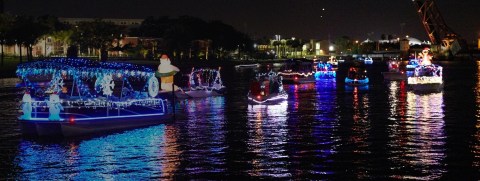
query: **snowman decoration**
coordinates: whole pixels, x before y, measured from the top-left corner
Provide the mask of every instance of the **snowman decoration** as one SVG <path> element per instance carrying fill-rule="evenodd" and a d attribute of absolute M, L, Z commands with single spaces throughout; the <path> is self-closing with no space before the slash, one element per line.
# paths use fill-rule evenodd
<path fill-rule="evenodd" d="M 156 73 L 156 77 L 159 77 L 161 80 L 160 88 L 163 90 L 168 91 L 172 91 L 173 82 L 174 78 L 173 76 L 178 72 L 180 71 L 178 67 L 171 65 L 171 62 L 167 55 L 166 56 L 165 54 L 161 56 L 160 61 L 160 65 L 158 66 L 158 70 Z M 175 91 L 179 89 L 177 86 L 173 86 L 175 87 L 173 88 Z"/>
<path fill-rule="evenodd" d="M 24 120 L 29 120 L 31 119 L 32 107 L 32 100 L 31 96 L 28 91 L 26 91 L 22 98 L 22 102 L 21 107 L 23 114 L 19 119 Z"/>
<path fill-rule="evenodd" d="M 49 117 L 48 119 L 52 121 L 59 121 L 60 119 L 60 111 L 62 111 L 64 110 L 62 105 L 61 104 L 59 96 L 56 92 L 52 94 L 51 94 L 49 98 L 49 101 L 47 101 L 47 104 L 49 108 Z"/>

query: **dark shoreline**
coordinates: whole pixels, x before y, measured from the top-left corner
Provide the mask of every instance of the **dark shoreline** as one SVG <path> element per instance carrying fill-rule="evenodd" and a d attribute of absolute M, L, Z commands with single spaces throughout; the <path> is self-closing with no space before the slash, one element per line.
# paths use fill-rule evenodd
<path fill-rule="evenodd" d="M 187 68 L 196 67 L 200 67 L 204 68 L 206 67 L 210 68 L 227 67 L 233 67 L 237 65 L 248 64 L 253 64 L 258 63 L 262 64 L 277 63 L 281 63 L 288 59 L 268 59 L 246 60 L 218 60 L 172 60 L 172 64 L 180 68 L 181 70 Z M 0 78 L 12 78 L 16 77 L 16 68 L 19 62 L 5 62 L 4 66 L 0 66 Z M 155 70 L 159 64 L 159 60 L 117 60 L 113 59 L 107 61 L 114 61 L 130 63 L 149 67 Z M 435 60 L 441 62 L 459 62 L 457 61 L 474 62 L 478 60 L 474 58 L 468 58 L 460 57 L 452 60 Z M 383 62 L 386 60 L 374 59 L 374 62 Z M 346 60 L 346 62 L 350 62 L 354 60 Z"/>

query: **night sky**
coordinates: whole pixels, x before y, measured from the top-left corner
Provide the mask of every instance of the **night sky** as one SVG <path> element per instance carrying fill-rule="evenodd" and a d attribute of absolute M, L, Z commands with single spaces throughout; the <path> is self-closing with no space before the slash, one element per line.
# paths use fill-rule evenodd
<path fill-rule="evenodd" d="M 264 37 L 273 37 L 276 33 L 288 38 L 292 36 L 305 39 L 332 39 L 345 35 L 353 39 L 364 40 L 368 38 L 375 40 L 379 39 L 382 34 L 403 36 L 408 35 L 423 40 L 428 40 L 419 18 L 412 0 L 277 0 L 147 0 L 137 0 L 133 1 L 121 0 L 5 0 L 5 11 L 13 14 L 38 15 L 50 14 L 59 17 L 82 18 L 144 18 L 150 16 L 158 17 L 162 16 L 177 17 L 183 15 L 193 16 L 207 21 L 214 20 L 219 20 L 251 35 L 255 38 Z M 453 0 L 437 0 L 436 3 L 448 26 L 472 43 L 480 34 L 480 25 L 479 16 L 480 0 L 461 1 Z"/>

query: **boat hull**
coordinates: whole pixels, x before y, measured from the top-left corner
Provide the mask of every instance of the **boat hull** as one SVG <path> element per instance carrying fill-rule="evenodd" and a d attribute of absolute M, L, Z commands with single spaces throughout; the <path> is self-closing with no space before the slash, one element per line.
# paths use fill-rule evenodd
<path fill-rule="evenodd" d="M 413 91 L 416 92 L 426 93 L 431 92 L 440 92 L 443 88 L 443 84 L 439 83 L 432 83 L 430 84 L 411 84 L 410 86 Z"/>
<path fill-rule="evenodd" d="M 288 84 L 298 84 L 309 83 L 316 82 L 315 77 L 313 76 L 310 77 L 300 78 L 284 77 L 282 81 L 283 83 Z"/>
<path fill-rule="evenodd" d="M 180 99 L 189 98 L 200 98 L 216 96 L 222 96 L 224 91 L 224 89 L 220 89 L 222 90 L 197 90 L 183 91 L 185 92 L 180 91 L 176 91 L 175 94 L 177 98 L 182 98 Z"/>
<path fill-rule="evenodd" d="M 268 105 L 277 104 L 281 102 L 286 101 L 288 98 L 288 94 L 284 93 L 282 93 L 280 94 L 272 95 L 259 98 L 257 97 L 253 97 L 252 95 L 248 95 L 248 100 L 249 104 L 261 104 Z"/>
<path fill-rule="evenodd" d="M 65 137 L 89 135 L 106 133 L 150 126 L 171 122 L 173 117 L 170 113 L 166 115 L 145 116 L 139 117 L 114 117 L 103 119 L 79 120 L 77 121 L 72 119 L 60 121 L 41 121 L 23 120 L 19 120 L 21 130 L 23 135 L 30 136 L 60 136 Z"/>
<path fill-rule="evenodd" d="M 347 77 L 345 79 L 345 84 L 349 86 L 367 86 L 369 82 L 369 79 L 368 78 L 362 79 L 351 79 Z"/>
<path fill-rule="evenodd" d="M 382 74 L 385 80 L 405 80 L 407 79 L 407 75 L 405 73 L 397 72 L 382 72 Z"/>

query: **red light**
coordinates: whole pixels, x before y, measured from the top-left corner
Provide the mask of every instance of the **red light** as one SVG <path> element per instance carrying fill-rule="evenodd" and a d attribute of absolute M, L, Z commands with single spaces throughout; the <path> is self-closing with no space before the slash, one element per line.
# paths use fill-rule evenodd
<path fill-rule="evenodd" d="M 75 121 L 74 117 L 70 117 L 69 119 L 69 123 L 72 124 L 76 123 L 75 122 Z"/>
<path fill-rule="evenodd" d="M 293 78 L 296 80 L 298 80 L 298 77 Z"/>
<path fill-rule="evenodd" d="M 260 94 L 259 96 L 258 94 L 257 99 L 260 100 L 261 98 Z"/>

